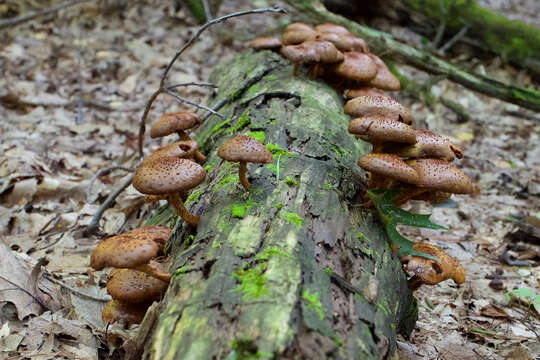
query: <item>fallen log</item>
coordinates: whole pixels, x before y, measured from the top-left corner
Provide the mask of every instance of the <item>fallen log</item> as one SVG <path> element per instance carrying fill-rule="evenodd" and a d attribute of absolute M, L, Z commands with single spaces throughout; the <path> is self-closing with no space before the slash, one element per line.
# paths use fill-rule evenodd
<path fill-rule="evenodd" d="M 417 309 L 400 264 L 389 248 L 384 232 L 374 212 L 363 207 L 360 198 L 363 174 L 356 164 L 358 157 L 368 152 L 368 145 L 347 133 L 349 117 L 343 114 L 343 99 L 333 88 L 304 74 L 293 78 L 291 64 L 275 53 L 247 51 L 215 69 L 210 80 L 220 86 L 212 104 L 227 102 L 219 111 L 227 116 L 226 120 L 211 115 L 202 125 L 198 139 L 202 152 L 208 154 L 206 182 L 192 192 L 187 201 L 191 211 L 201 215 L 197 231 L 191 235 L 185 226 L 177 226 L 172 244 L 173 276 L 168 292 L 160 305 L 148 313 L 128 353 L 128 359 L 195 359 L 300 358 L 311 359 L 342 358 L 380 359 L 396 355 L 396 334 L 410 335 L 415 322 Z M 219 145 L 232 136 L 247 132 L 261 139 L 274 153 L 275 163 L 265 166 L 249 165 L 248 170 L 251 189 L 247 194 L 238 184 L 237 165 L 221 161 L 216 154 Z"/>

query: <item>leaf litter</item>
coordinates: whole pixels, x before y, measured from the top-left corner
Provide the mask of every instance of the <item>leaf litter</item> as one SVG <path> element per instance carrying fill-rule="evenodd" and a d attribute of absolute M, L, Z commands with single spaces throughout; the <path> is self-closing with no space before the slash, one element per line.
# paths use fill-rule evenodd
<path fill-rule="evenodd" d="M 86 194 L 91 177 L 101 168 L 112 165 L 131 166 L 137 145 L 138 119 L 167 62 L 198 27 L 183 9 L 177 10 L 171 1 L 156 5 L 146 0 L 130 6 L 120 0 L 105 4 L 85 3 L 0 33 L 0 68 L 4 75 L 0 80 L 0 254 L 0 356 L 91 359 L 109 357 L 115 348 L 134 333 L 115 325 L 106 331 L 99 312 L 108 298 L 105 290 L 106 272 L 88 269 L 89 254 L 100 238 L 83 236 L 83 230 L 105 197 L 130 175 L 117 170 L 96 180 L 88 204 Z M 416 241 L 427 241 L 444 249 L 460 260 L 467 272 L 467 282 L 459 287 L 447 281 L 435 287 L 423 287 L 415 293 L 420 304 L 420 317 L 411 339 L 400 339 L 400 355 L 404 358 L 533 358 L 540 354 L 538 342 L 540 323 L 532 298 L 508 297 L 508 293 L 527 288 L 538 295 L 540 282 L 537 257 L 533 256 L 529 267 L 510 266 L 499 260 L 509 242 L 504 236 L 537 217 L 540 206 L 540 152 L 537 114 L 469 91 L 444 79 L 433 87 L 433 93 L 449 96 L 468 110 L 474 121 L 460 124 L 455 114 L 438 104 L 432 109 L 410 98 L 399 99 L 411 107 L 420 126 L 446 135 L 466 150 L 467 156 L 459 165 L 479 185 L 481 192 L 477 197 L 455 196 L 455 200 L 436 207 L 412 201 L 406 208 L 416 213 L 433 213 L 431 220 L 450 230 L 400 228 L 402 234 Z M 243 49 L 243 42 L 257 35 L 264 35 L 281 25 L 274 17 L 245 17 L 218 25 L 199 40 L 173 69 L 170 82 L 206 81 L 213 66 Z M 106 211 L 101 223 L 102 236 L 137 227 L 158 204 L 145 204 L 141 195 L 130 187 L 118 197 L 114 207 Z M 525 87 L 535 83 L 525 73 L 495 61 L 478 65 L 490 75 Z M 0 7 L 0 17 L 37 9 L 32 1 L 9 1 Z M 184 109 L 164 96 L 153 105 L 150 123 L 163 112 Z M 253 7 L 249 1 L 224 1 L 220 14 Z M 202 102 L 209 90 L 183 87 L 179 95 Z M 415 80 L 424 80 L 426 75 L 401 64 L 398 69 Z M 162 140 L 147 140 L 147 149 L 161 146 Z M 494 272 L 499 271 L 497 288 L 489 286 Z M 52 5 L 54 1 L 42 1 L 39 6 Z M 253 34 L 253 28 L 261 29 L 262 34 Z M 122 6 L 106 8 L 115 2 Z"/>

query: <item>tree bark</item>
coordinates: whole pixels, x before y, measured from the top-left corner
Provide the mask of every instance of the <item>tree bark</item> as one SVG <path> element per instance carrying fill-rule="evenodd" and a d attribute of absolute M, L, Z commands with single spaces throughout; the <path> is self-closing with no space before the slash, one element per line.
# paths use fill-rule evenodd
<path fill-rule="evenodd" d="M 206 182 L 192 192 L 187 201 L 191 211 L 202 215 L 196 233 L 190 235 L 185 225 L 174 232 L 171 256 L 174 264 L 171 285 L 157 312 L 151 311 L 141 326 L 136 343 L 144 344 L 144 359 L 222 359 L 275 358 L 323 359 L 330 357 L 348 359 L 379 359 L 396 354 L 396 333 L 411 334 L 417 314 L 416 302 L 408 288 L 400 263 L 392 254 L 375 213 L 361 206 L 363 173 L 356 164 L 357 158 L 368 151 L 368 145 L 347 133 L 348 118 L 343 112 L 343 99 L 333 88 L 304 74 L 292 77 L 292 65 L 275 53 L 247 51 L 215 69 L 210 80 L 219 85 L 219 91 L 212 100 L 214 104 L 226 99 L 228 103 L 219 111 L 227 116 L 225 122 L 213 115 L 202 125 L 198 139 L 202 152 L 208 154 Z M 238 185 L 238 165 L 220 160 L 216 154 L 220 144 L 233 135 L 256 131 L 275 152 L 276 163 L 268 165 L 247 165 L 251 189 L 248 194 Z M 134 359 L 141 355 L 134 349 L 129 355 Z"/>

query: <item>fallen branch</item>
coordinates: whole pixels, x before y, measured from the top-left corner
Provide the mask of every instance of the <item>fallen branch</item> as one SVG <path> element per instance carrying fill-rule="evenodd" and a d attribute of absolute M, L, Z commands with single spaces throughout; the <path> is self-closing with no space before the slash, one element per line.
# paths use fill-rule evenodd
<path fill-rule="evenodd" d="M 96 172 L 96 173 L 91 179 L 88 185 L 87 190 L 87 202 L 91 204 L 93 202 L 91 199 L 91 191 L 94 183 L 99 177 L 107 174 L 115 170 L 120 170 L 129 172 L 133 172 L 136 170 L 135 169 L 122 166 L 113 165 L 108 167 L 102 168 Z"/>
<path fill-rule="evenodd" d="M 29 14 L 3 20 L 0 21 L 0 29 L 9 27 L 10 28 L 14 26 L 18 25 L 24 22 L 32 20 L 38 17 L 53 13 L 68 7 L 76 5 L 82 3 L 92 1 L 90 0 L 70 0 L 52 7 L 36 11 Z"/>
<path fill-rule="evenodd" d="M 405 44 L 396 41 L 390 34 L 364 26 L 326 10 L 319 0 L 286 0 L 291 6 L 298 10 L 299 16 L 318 23 L 329 22 L 345 26 L 354 34 L 362 38 L 377 52 L 387 52 L 391 58 L 400 58 L 412 65 L 435 74 L 445 75 L 449 79 L 470 89 L 535 111 L 540 111 L 540 92 L 530 89 L 526 89 L 504 84 L 488 77 L 477 74 L 470 73 L 432 55 Z"/>

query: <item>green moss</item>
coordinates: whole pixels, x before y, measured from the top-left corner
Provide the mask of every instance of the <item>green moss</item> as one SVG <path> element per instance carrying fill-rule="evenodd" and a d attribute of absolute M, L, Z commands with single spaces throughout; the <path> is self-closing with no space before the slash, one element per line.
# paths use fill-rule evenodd
<path fill-rule="evenodd" d="M 185 201 L 185 205 L 187 206 L 191 204 L 192 203 L 197 203 L 200 197 L 204 192 L 204 190 L 200 189 L 199 190 L 191 192 Z"/>
<path fill-rule="evenodd" d="M 385 300 L 381 301 L 376 303 L 377 308 L 384 312 L 385 316 L 390 316 L 391 312 L 389 308 L 388 302 Z"/>
<path fill-rule="evenodd" d="M 250 132 L 246 133 L 246 136 L 249 136 L 257 140 L 262 143 L 264 143 L 266 136 L 265 132 L 263 131 L 252 131 L 254 132 Z"/>
<path fill-rule="evenodd" d="M 293 178 L 289 176 L 288 175 L 285 179 L 286 184 L 293 186 L 298 186 L 299 184 L 299 182 Z"/>
<path fill-rule="evenodd" d="M 212 244 L 212 248 L 221 248 L 221 243 L 219 241 L 215 240 Z"/>
<path fill-rule="evenodd" d="M 214 135 L 224 127 L 229 124 L 232 120 L 231 118 L 228 118 L 215 125 L 210 132 L 210 135 Z"/>
<path fill-rule="evenodd" d="M 222 188 L 230 185 L 234 185 L 239 183 L 239 179 L 238 170 L 234 169 L 230 162 L 226 162 L 223 168 L 220 172 L 217 177 L 221 178 L 214 188 L 214 192 Z"/>
<path fill-rule="evenodd" d="M 240 338 L 233 340 L 231 346 L 233 350 L 226 358 L 226 360 L 251 360 L 263 358 L 271 358 L 274 356 L 272 354 L 260 351 L 259 351 L 257 346 L 253 340 L 248 338 Z"/>
<path fill-rule="evenodd" d="M 273 163 L 265 165 L 265 168 L 269 169 L 271 172 L 272 170 L 272 172 L 277 174 L 279 172 L 278 167 L 278 165 Z"/>
<path fill-rule="evenodd" d="M 365 236 L 362 232 L 358 232 L 356 235 L 356 238 L 361 240 L 365 238 Z"/>
<path fill-rule="evenodd" d="M 326 267 L 324 270 L 326 274 L 328 274 L 330 277 L 333 273 L 334 275 L 334 272 L 330 267 Z"/>
<path fill-rule="evenodd" d="M 239 118 L 238 117 L 237 124 L 232 128 L 228 130 L 232 133 L 235 133 L 242 129 L 244 127 L 249 123 L 249 111 L 245 111 Z"/>
<path fill-rule="evenodd" d="M 204 166 L 204 170 L 208 173 L 220 162 L 220 159 L 216 159 L 211 163 Z"/>
<path fill-rule="evenodd" d="M 269 247 L 255 256 L 255 260 L 258 261 L 267 261 L 271 256 L 276 255 L 284 256 L 289 258 L 293 258 L 295 257 L 290 254 L 285 252 L 277 247 Z"/>
<path fill-rule="evenodd" d="M 173 277 L 182 277 L 185 273 L 197 270 L 195 267 L 191 266 L 183 266 L 179 268 L 173 273 Z"/>
<path fill-rule="evenodd" d="M 277 156 L 281 156 L 288 157 L 295 156 L 296 154 L 291 153 L 287 151 L 287 150 L 276 144 L 270 143 L 266 144 L 266 146 L 272 154 L 275 159 Z"/>
<path fill-rule="evenodd" d="M 315 292 L 311 294 L 310 295 L 309 289 L 307 289 L 303 292 L 302 296 L 303 300 L 307 302 L 308 306 L 308 308 L 311 308 L 316 311 L 320 319 L 324 319 L 324 309 L 319 299 L 319 294 Z"/>
<path fill-rule="evenodd" d="M 233 277 L 240 281 L 241 283 L 239 287 L 233 290 L 242 292 L 244 301 L 252 299 L 258 299 L 261 295 L 269 293 L 264 283 L 268 280 L 267 279 L 264 274 L 266 263 L 261 263 L 254 267 L 255 268 L 247 269 L 241 268 L 232 273 Z"/>
<path fill-rule="evenodd" d="M 289 224 L 296 224 L 297 227 L 300 228 L 302 227 L 304 219 L 302 218 L 297 214 L 293 212 L 288 212 L 286 211 L 282 213 L 288 225 Z"/>
<path fill-rule="evenodd" d="M 245 203 L 237 203 L 233 205 L 231 213 L 233 217 L 240 218 L 244 218 L 245 215 L 249 213 L 251 207 L 260 205 L 261 204 L 252 201 L 251 198 L 251 193 L 250 196 L 246 201 Z"/>

